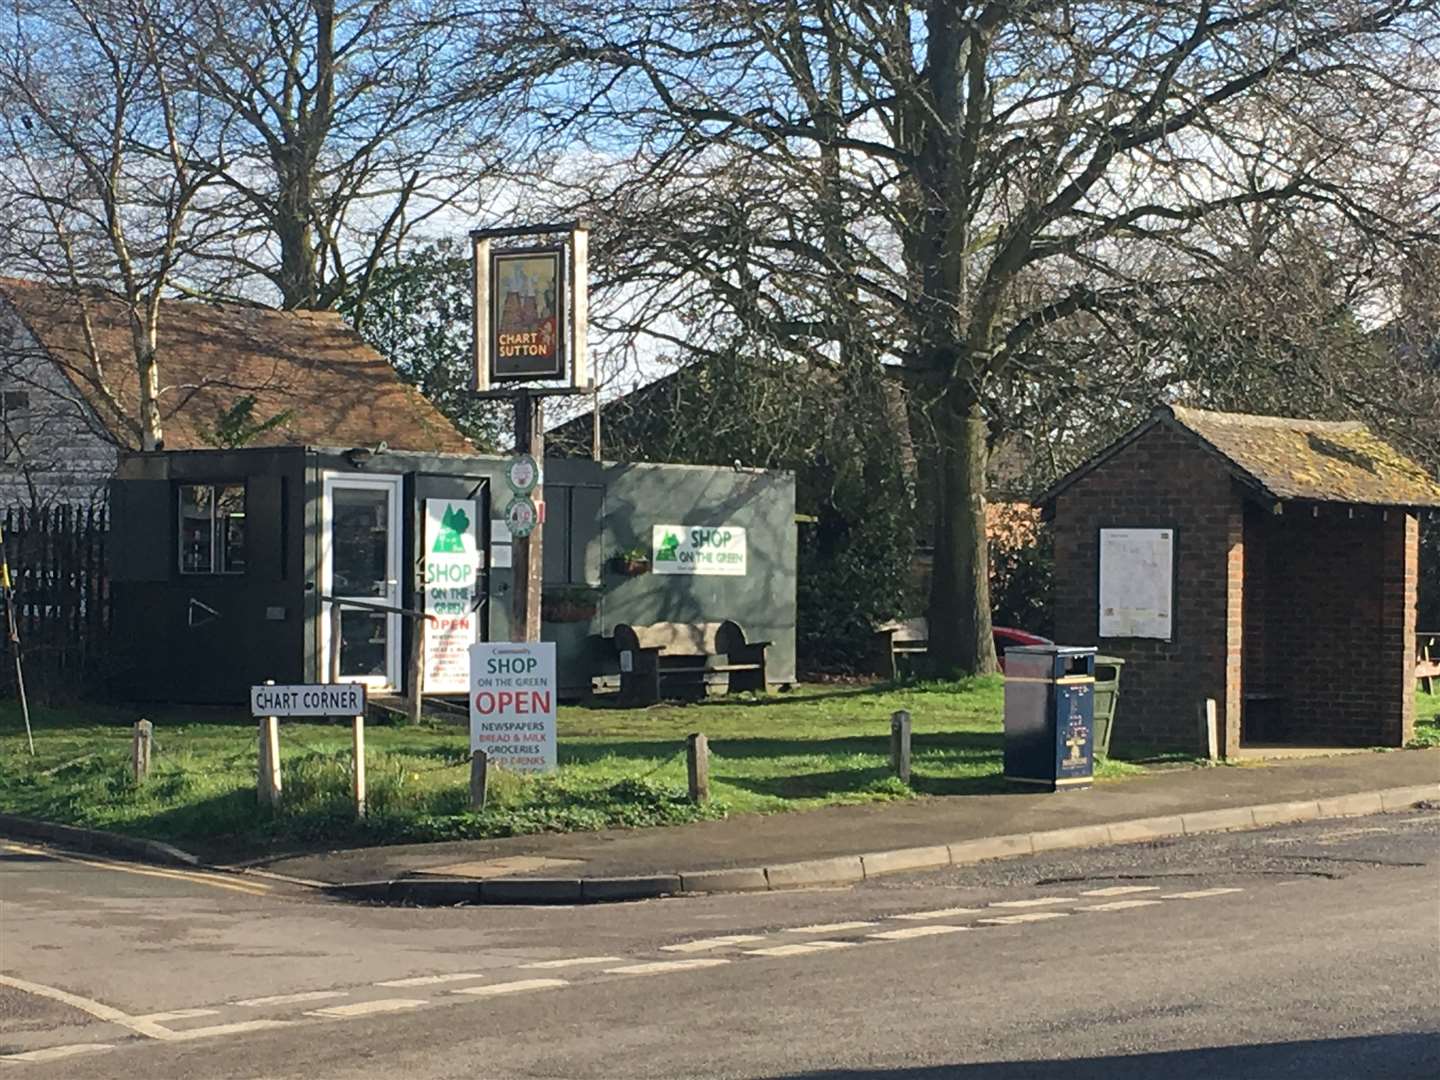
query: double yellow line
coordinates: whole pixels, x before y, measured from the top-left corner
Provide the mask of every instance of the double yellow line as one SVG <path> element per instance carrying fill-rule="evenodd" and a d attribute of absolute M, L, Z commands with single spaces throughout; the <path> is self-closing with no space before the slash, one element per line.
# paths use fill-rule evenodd
<path fill-rule="evenodd" d="M 0 843 L 0 848 L 13 852 L 141 876 L 171 879 L 256 896 L 264 896 L 273 893 L 273 886 L 259 882 L 199 871 L 145 867 L 99 858 L 90 858 L 60 853 L 42 848 L 7 841 Z"/>

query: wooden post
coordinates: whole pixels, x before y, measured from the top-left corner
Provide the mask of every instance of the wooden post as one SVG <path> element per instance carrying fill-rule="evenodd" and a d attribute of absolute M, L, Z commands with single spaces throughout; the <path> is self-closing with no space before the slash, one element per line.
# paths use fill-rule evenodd
<path fill-rule="evenodd" d="M 411 692 L 408 702 L 409 719 L 412 724 L 418 724 L 422 718 L 423 706 L 424 672 L 424 642 L 427 620 L 423 618 L 414 618 L 411 639 L 411 647 L 407 665 L 407 682 Z M 422 598 L 419 603 L 423 604 L 423 589 L 417 589 L 416 596 Z"/>
<path fill-rule="evenodd" d="M 911 775 L 911 714 L 905 710 L 900 710 L 893 713 L 891 721 L 891 758 L 892 768 L 903 783 L 909 784 Z"/>
<path fill-rule="evenodd" d="M 687 766 L 690 802 L 701 806 L 709 800 L 709 766 L 708 745 L 706 736 L 701 733 L 693 733 L 687 737 Z"/>
<path fill-rule="evenodd" d="M 1205 747 L 1207 760 L 1214 761 L 1219 759 L 1217 704 L 1215 700 L 1206 698 L 1203 702 L 1200 709 L 1200 735 L 1202 743 Z"/>
<path fill-rule="evenodd" d="M 260 718 L 259 725 L 258 776 L 257 781 L 257 800 L 261 805 L 278 806 L 282 787 L 278 734 L 278 718 L 274 716 Z M 266 680 L 265 686 L 274 685 L 274 680 Z"/>
<path fill-rule="evenodd" d="M 329 665 L 329 682 L 333 684 L 340 682 L 341 662 L 340 654 L 342 631 L 342 607 L 338 601 L 332 599 L 330 613 L 330 629 L 329 642 L 330 646 Z"/>
<path fill-rule="evenodd" d="M 134 780 L 137 784 L 143 783 L 148 777 L 151 760 L 153 726 L 150 721 L 142 719 L 134 724 L 132 752 L 132 768 Z"/>
<path fill-rule="evenodd" d="M 541 591 L 543 567 L 542 525 L 539 521 L 527 538 L 514 538 L 512 558 L 512 641 L 540 641 L 541 619 Z M 543 423 L 543 398 L 522 386 L 515 395 L 515 437 L 517 453 L 527 453 L 535 460 L 541 479 L 529 495 L 543 515 L 544 428 Z"/>
<path fill-rule="evenodd" d="M 486 805 L 488 776 L 488 756 L 484 750 L 475 750 L 470 759 L 471 767 L 469 787 L 471 808 L 476 811 L 483 811 Z"/>
<path fill-rule="evenodd" d="M 364 718 L 363 714 L 354 716 L 352 720 L 352 785 L 357 819 L 363 819 L 366 815 L 366 772 Z"/>

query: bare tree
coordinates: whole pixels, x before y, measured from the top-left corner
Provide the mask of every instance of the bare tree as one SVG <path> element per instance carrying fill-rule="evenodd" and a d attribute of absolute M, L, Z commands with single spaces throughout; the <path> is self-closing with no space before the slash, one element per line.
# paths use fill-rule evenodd
<path fill-rule="evenodd" d="M 191 165 L 200 135 L 214 120 L 204 104 L 175 90 L 161 60 L 173 44 L 159 28 L 148 0 L 15 0 L 0 55 L 0 237 L 7 266 L 68 289 L 83 332 L 82 359 L 69 374 L 86 382 L 105 414 L 100 425 L 106 433 L 127 432 L 130 444 L 149 451 L 163 446 L 160 338 L 161 299 L 170 282 L 204 241 L 194 211 L 205 180 Z M 118 302 L 128 316 L 130 353 L 123 357 L 106 354 L 90 314 L 96 299 Z M 138 381 L 136 405 L 120 388 L 116 364 L 132 365 Z"/>
<path fill-rule="evenodd" d="M 351 317 L 362 320 L 371 277 L 382 264 L 396 256 L 410 229 L 473 198 L 494 167 L 497 131 L 505 128 L 522 96 L 510 93 L 512 66 L 492 39 L 484 12 L 464 11 L 455 0 L 178 0 L 169 25 L 174 48 L 165 58 L 171 79 L 221 107 L 228 122 L 209 128 L 190 165 L 226 192 L 206 213 L 227 231 L 227 251 L 211 251 L 217 265 L 228 263 L 236 280 L 266 282 L 285 308 L 332 308 L 345 296 Z"/>
<path fill-rule="evenodd" d="M 1044 0 L 916 5 L 889 0 L 742 0 L 700 5 L 688 0 L 647 0 L 612 10 L 583 0 L 552 0 L 537 7 L 533 36 L 571 61 L 568 97 L 586 104 L 581 139 L 613 177 L 590 202 L 609 227 L 596 252 L 610 283 L 625 295 L 615 320 L 696 351 L 736 333 L 760 338 L 804 361 L 857 370 L 886 361 L 909 374 L 913 405 L 936 435 L 935 568 L 930 605 L 932 652 L 953 671 L 993 671 L 984 510 L 987 435 L 1030 387 L 1073 378 L 1074 350 L 1038 347 L 1068 327 L 1096 348 L 1232 275 L 1234 243 L 1222 232 L 1253 208 L 1270 207 L 1365 236 L 1378 252 L 1435 231 L 1438 4 L 1433 0 L 1054 3 Z M 1127 366 L 1138 386 L 1164 384 L 1161 358 L 1138 356 Z M 575 201 L 585 203 L 603 173 L 576 176 Z"/>

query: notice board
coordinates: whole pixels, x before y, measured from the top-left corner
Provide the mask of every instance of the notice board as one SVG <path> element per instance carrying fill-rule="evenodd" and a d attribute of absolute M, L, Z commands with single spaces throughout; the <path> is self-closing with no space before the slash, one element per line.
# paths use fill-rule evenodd
<path fill-rule="evenodd" d="M 1173 638 L 1174 594 L 1174 529 L 1130 529 L 1102 528 L 1099 537 L 1099 638 L 1145 638 L 1169 641 Z"/>

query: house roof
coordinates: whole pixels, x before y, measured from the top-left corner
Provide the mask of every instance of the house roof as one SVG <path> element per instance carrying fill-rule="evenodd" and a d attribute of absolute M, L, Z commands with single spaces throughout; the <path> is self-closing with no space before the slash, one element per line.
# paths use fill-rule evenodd
<path fill-rule="evenodd" d="M 1209 411 L 1173 405 L 1158 406 L 1144 422 L 1061 479 L 1036 501 L 1036 505 L 1049 505 L 1055 497 L 1151 429 L 1163 424 L 1188 435 L 1209 451 L 1219 456 L 1237 478 L 1272 500 L 1327 502 L 1358 505 L 1440 507 L 1440 485 L 1421 465 L 1390 447 L 1362 423 L 1313 420 Z"/>
<path fill-rule="evenodd" d="M 396 449 L 439 452 L 470 452 L 474 448 L 429 400 L 400 380 L 391 365 L 334 312 L 285 311 L 239 305 L 163 300 L 158 330 L 162 425 L 166 449 L 195 449 L 214 445 L 212 434 L 220 418 L 248 394 L 256 399 L 253 415 L 258 422 L 288 411 L 283 422 L 257 435 L 248 445 L 374 445 L 382 441 Z M 118 300 L 95 293 L 84 296 L 105 381 L 122 408 L 121 417 L 107 406 L 95 375 L 85 337 L 81 303 L 72 291 L 41 283 L 0 276 L 0 300 L 7 300 L 52 361 L 65 373 L 119 444 L 136 447 L 139 438 L 125 426 L 128 418 L 138 416 L 139 380 L 133 357 L 127 308 Z"/>

